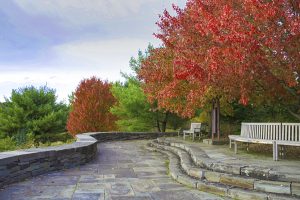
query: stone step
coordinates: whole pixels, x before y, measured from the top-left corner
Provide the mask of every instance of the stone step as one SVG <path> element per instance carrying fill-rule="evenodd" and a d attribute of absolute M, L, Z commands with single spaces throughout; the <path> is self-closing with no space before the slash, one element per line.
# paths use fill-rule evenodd
<path fill-rule="evenodd" d="M 239 164 L 229 164 L 220 162 L 213 159 L 207 156 L 205 152 L 199 148 L 196 148 L 191 145 L 186 144 L 178 142 L 170 141 L 164 138 L 158 138 L 157 141 L 159 144 L 176 147 L 180 148 L 184 150 L 189 153 L 191 158 L 195 165 L 199 166 L 199 167 L 213 171 L 237 175 L 263 180 L 286 182 L 295 183 L 293 185 L 300 184 L 300 178 L 299 174 L 283 174 L 274 170 L 270 168 L 263 167 L 257 166 L 250 166 Z"/>
<path fill-rule="evenodd" d="M 291 197 L 284 195 L 273 194 L 238 188 L 224 184 L 220 183 L 211 183 L 204 179 L 199 179 L 191 177 L 185 174 L 183 170 L 180 169 L 180 158 L 175 154 L 167 150 L 161 149 L 158 147 L 152 145 L 146 147 L 147 150 L 159 152 L 168 156 L 169 160 L 169 171 L 172 178 L 176 181 L 184 185 L 206 192 L 229 198 L 245 200 L 255 199 L 260 200 L 260 199 L 267 200 L 283 199 L 290 200 L 294 200 L 298 198 Z"/>
<path fill-rule="evenodd" d="M 254 183 L 255 179 L 248 178 L 235 176 L 228 174 L 211 171 L 206 170 L 195 166 L 192 162 L 188 153 L 181 149 L 174 147 L 161 145 L 159 144 L 152 143 L 153 146 L 157 148 L 169 151 L 175 154 L 180 158 L 180 162 L 181 166 L 185 173 L 189 175 L 190 176 L 200 179 L 205 179 L 209 182 L 216 183 L 221 183 L 227 185 L 234 186 L 246 189 L 254 189 Z"/>
<path fill-rule="evenodd" d="M 171 152 L 178 156 L 180 161 L 180 164 L 184 172 L 188 175 L 192 177 L 200 179 L 204 179 L 210 183 L 218 183 L 233 187 L 233 186 L 238 188 L 251 190 L 255 190 L 259 192 L 265 192 L 282 194 L 293 195 L 298 195 L 298 190 L 293 190 L 291 183 L 289 182 L 268 181 L 251 178 L 233 174 L 222 173 L 201 168 L 202 167 L 196 167 L 192 161 L 189 154 L 185 151 L 177 147 L 172 146 L 164 145 L 154 142 L 150 144 L 156 148 Z"/>

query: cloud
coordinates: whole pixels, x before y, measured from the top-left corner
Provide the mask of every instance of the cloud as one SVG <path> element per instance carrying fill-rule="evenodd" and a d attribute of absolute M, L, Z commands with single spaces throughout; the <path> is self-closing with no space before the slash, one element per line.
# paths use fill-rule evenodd
<path fill-rule="evenodd" d="M 109 70 L 115 69 L 119 71 L 122 69 L 128 69 L 128 64 L 129 60 L 132 56 L 136 56 L 139 49 L 143 50 L 146 49 L 149 43 L 149 40 L 138 39 L 124 38 L 117 39 L 106 39 L 89 40 L 77 41 L 56 46 L 52 49 L 56 57 L 54 65 L 73 65 L 73 68 L 79 67 L 88 69 L 90 68 L 102 70 Z"/>
<path fill-rule="evenodd" d="M 170 9 L 172 2 L 182 7 L 185 4 L 186 0 L 37 0 L 13 0 L 16 5 L 22 10 L 30 15 L 41 16 L 45 16 L 50 17 L 56 19 L 58 23 L 62 23 L 67 26 L 79 26 L 79 27 L 92 25 L 99 24 L 104 21 L 111 20 L 117 20 L 128 17 L 131 17 L 136 14 L 142 15 L 146 12 L 153 11 L 157 14 L 162 13 L 162 9 L 166 8 Z"/>
<path fill-rule="evenodd" d="M 44 0 L 40 1 L 32 0 L 14 0 L 15 3 L 23 10 L 29 14 L 34 15 L 43 15 L 50 16 L 59 20 L 63 23 L 71 25 L 79 25 L 96 24 L 100 21 L 115 18 L 119 18 L 127 16 L 138 12 L 143 4 L 148 3 L 155 2 L 159 2 L 159 0 L 94 0 Z"/>
<path fill-rule="evenodd" d="M 0 39 L 0 101 L 3 100 L 2 95 L 9 96 L 12 89 L 29 85 L 39 86 L 47 84 L 51 87 L 56 88 L 59 99 L 67 99 L 67 95 L 74 91 L 80 80 L 94 75 L 110 81 L 121 80 L 120 71 L 129 72 L 128 62 L 131 56 L 136 56 L 139 49 L 145 50 L 149 42 L 157 46 L 160 42 L 151 35 L 158 27 L 154 24 L 158 19 L 158 14 L 163 12 L 164 7 L 171 11 L 171 3 L 175 3 L 181 7 L 185 4 L 186 0 L 14 0 L 8 1 L 2 0 L 0 4 L 0 24 L 1 28 Z"/>

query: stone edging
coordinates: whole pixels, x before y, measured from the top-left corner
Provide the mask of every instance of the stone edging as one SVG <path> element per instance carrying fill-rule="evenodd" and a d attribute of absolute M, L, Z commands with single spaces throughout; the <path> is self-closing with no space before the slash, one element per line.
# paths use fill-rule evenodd
<path fill-rule="evenodd" d="M 166 154 L 169 158 L 169 162 L 170 160 L 169 166 L 170 176 L 175 180 L 180 183 L 199 190 L 235 199 L 239 199 L 243 200 L 250 199 L 266 199 L 270 200 L 277 199 L 298 199 L 297 197 L 293 197 L 280 194 L 268 193 L 241 188 L 236 187 L 225 184 L 218 182 L 211 182 L 206 180 L 202 178 L 203 175 L 199 169 L 193 168 L 186 158 L 178 152 L 174 152 L 170 149 L 166 149 L 159 144 L 155 145 L 154 143 L 150 143 L 151 147 L 147 146 L 146 149 L 153 151 L 157 151 L 161 153 Z M 207 174 L 207 171 L 203 172 Z"/>
<path fill-rule="evenodd" d="M 41 148 L 36 148 L 21 150 L 0 153 L 0 188 L 12 183 L 21 181 L 25 179 L 49 172 L 82 165 L 92 160 L 97 155 L 97 143 L 101 142 L 125 140 L 144 139 L 153 139 L 164 136 L 174 136 L 178 134 L 176 132 L 168 133 L 134 133 L 112 132 L 97 132 L 93 133 L 87 133 L 76 135 L 77 140 L 73 143 L 60 146 Z"/>
<path fill-rule="evenodd" d="M 178 133 L 176 132 L 164 132 L 166 133 L 158 132 L 93 132 L 89 133 L 84 133 L 84 135 L 89 135 L 93 137 L 99 142 L 119 141 L 128 140 L 143 140 L 156 139 L 160 137 L 170 137 L 177 136 Z"/>

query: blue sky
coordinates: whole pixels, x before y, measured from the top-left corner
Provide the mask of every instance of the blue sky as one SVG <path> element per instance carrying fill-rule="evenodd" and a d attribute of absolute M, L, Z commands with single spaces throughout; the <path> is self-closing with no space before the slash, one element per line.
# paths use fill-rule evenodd
<path fill-rule="evenodd" d="M 74 91 L 80 80 L 94 75 L 106 80 L 112 81 L 121 80 L 120 71 L 129 72 L 128 62 L 131 56 L 136 56 L 139 49 L 144 50 L 149 42 L 157 46 L 161 43 L 152 34 L 158 30 L 155 23 L 158 19 L 158 15 L 166 8 L 171 11 L 171 3 L 184 7 L 186 0 L 7 0 L 2 0 L 0 6 L 0 101 L 4 101 L 4 96 L 9 97 L 12 89 L 30 85 L 39 86 L 47 84 L 49 87 L 56 88 L 59 100 L 67 100 L 67 95 Z"/>

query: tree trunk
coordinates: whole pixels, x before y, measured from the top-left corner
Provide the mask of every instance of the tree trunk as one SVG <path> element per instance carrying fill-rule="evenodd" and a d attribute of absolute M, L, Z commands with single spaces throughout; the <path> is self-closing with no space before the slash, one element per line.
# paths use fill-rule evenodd
<path fill-rule="evenodd" d="M 156 123 L 157 131 L 160 132 L 161 132 L 160 123 L 159 118 L 159 114 L 156 110 Z"/>
<path fill-rule="evenodd" d="M 215 98 L 214 100 L 213 98 L 212 104 L 211 121 L 211 127 L 212 125 L 211 129 L 212 139 L 213 141 L 216 133 L 218 140 L 220 139 L 220 119 L 219 121 L 220 115 L 220 105 L 219 98 Z"/>
<path fill-rule="evenodd" d="M 160 124 L 158 118 L 156 121 L 157 127 L 157 131 L 160 132 L 161 132 Z"/>
<path fill-rule="evenodd" d="M 216 109 L 217 115 L 216 114 L 217 120 L 217 125 L 216 123 L 217 127 L 217 131 L 218 141 L 220 140 L 220 102 L 218 98 L 217 100 L 217 109 L 216 107 L 217 111 Z"/>
<path fill-rule="evenodd" d="M 167 124 L 169 113 L 170 112 L 166 112 L 165 115 L 164 120 L 162 122 L 162 127 L 161 125 L 162 129 L 162 132 L 165 132 L 166 130 Z"/>
<path fill-rule="evenodd" d="M 216 123 L 215 118 L 215 103 L 213 99 L 212 104 L 211 119 L 211 137 L 213 141 L 214 139 L 214 135 L 216 131 L 215 128 L 216 128 L 215 123 Z"/>

